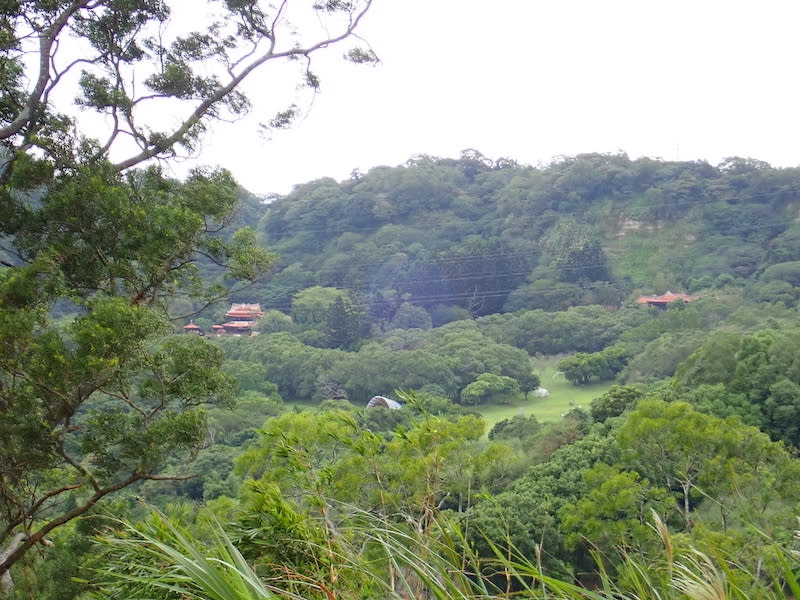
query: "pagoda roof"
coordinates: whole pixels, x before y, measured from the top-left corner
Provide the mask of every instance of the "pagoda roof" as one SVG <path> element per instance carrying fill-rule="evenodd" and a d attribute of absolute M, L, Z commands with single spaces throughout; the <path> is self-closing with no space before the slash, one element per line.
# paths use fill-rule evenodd
<path fill-rule="evenodd" d="M 183 329 L 192 330 L 198 330 L 201 328 L 200 327 L 192 322 L 190 322 L 190 323 L 183 326 Z"/>
<path fill-rule="evenodd" d="M 252 318 L 254 317 L 259 318 L 264 314 L 259 303 L 234 303 L 225 315 L 227 318 L 240 317 Z"/>

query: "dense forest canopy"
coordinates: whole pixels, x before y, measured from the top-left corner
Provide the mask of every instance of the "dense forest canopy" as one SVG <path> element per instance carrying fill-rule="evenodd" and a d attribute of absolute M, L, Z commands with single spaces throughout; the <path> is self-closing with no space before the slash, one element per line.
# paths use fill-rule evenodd
<path fill-rule="evenodd" d="M 103 377 L 114 361 L 97 332 L 103 322 L 120 362 L 117 376 L 93 388 L 68 419 L 78 435 L 53 451 L 68 463 L 61 467 L 45 454 L 30 454 L 15 468 L 27 478 L 37 460 L 52 476 L 72 467 L 91 483 L 99 500 L 119 488 L 113 477 L 126 472 L 135 492 L 104 508 L 135 521 L 127 535 L 162 549 L 166 541 L 192 554 L 216 536 L 232 536 L 245 564 L 256 565 L 255 577 L 278 581 L 285 592 L 308 596 L 287 573 L 301 573 L 338 597 L 361 597 L 372 584 L 426 586 L 416 576 L 414 558 L 442 536 L 439 527 L 457 528 L 463 541 L 442 548 L 437 560 L 462 551 L 460 560 L 489 561 L 517 558 L 515 581 L 486 580 L 499 597 L 542 575 L 525 563 L 566 581 L 606 585 L 609 596 L 641 588 L 624 569 L 633 563 L 665 574 L 698 554 L 714 557 L 714 568 L 741 570 L 734 583 L 755 596 L 780 590 L 791 578 L 782 571 L 797 512 L 800 376 L 795 353 L 797 329 L 797 172 L 738 158 L 716 166 L 586 154 L 536 168 L 487 159 L 472 150 L 458 159 L 419 157 L 400 167 L 380 167 L 342 182 L 324 180 L 298 185 L 291 194 L 265 202 L 227 180 L 151 181 L 190 201 L 212 184 L 231 195 L 225 222 L 255 229 L 244 238 L 206 230 L 196 239 L 252 257 L 272 271 L 239 290 L 224 281 L 213 291 L 231 302 L 259 302 L 263 311 L 252 336 L 169 334 L 161 310 L 189 312 L 202 331 L 221 321 L 230 306 L 195 288 L 194 296 L 177 296 L 178 286 L 152 297 L 152 323 L 139 313 L 139 283 L 112 280 L 134 296 L 107 297 L 76 286 L 68 305 L 44 305 L 41 318 L 61 317 L 67 342 L 35 323 L 6 352 L 52 393 L 58 355 L 67 356 L 73 376 L 58 385 L 87 386 L 93 368 Z M 102 581 L 103 594 L 120 598 L 177 585 L 150 568 L 166 559 L 101 534 L 111 552 L 90 541 L 108 521 L 82 520 L 55 536 L 40 496 L 30 495 L 27 512 L 58 541 L 51 560 L 22 558 L 45 573 L 76 573 L 109 560 L 119 578 Z M 602 382 L 606 389 L 586 407 L 571 402 L 559 419 L 542 422 L 524 412 L 542 388 L 541 360 L 555 360 L 560 374 L 578 387 Z M 391 548 L 411 532 L 423 548 L 395 564 L 359 550 L 377 525 Z M 27 411 L 7 409 L 3 425 L 12 437 L 48 436 L 47 428 L 32 429 Z M 41 577 L 17 577 L 17 588 L 55 598 L 79 598 L 86 588 L 48 589 Z M 224 262 L 205 251 L 192 256 L 199 282 L 220 279 Z M 71 483 L 44 493 L 48 512 L 68 507 L 62 497 L 82 489 Z M 692 293 L 659 309 L 634 300 L 671 290 Z M 518 406 L 521 413 L 487 426 L 482 410 Z M 401 408 L 362 408 L 377 393 L 401 400 Z M 677 579 L 654 575 L 649 589 L 677 589 Z M 167 515 L 148 517 L 141 500 L 160 505 Z M 221 518 L 232 525 L 214 534 L 208 521 Z M 355 562 L 350 572 L 332 558 L 340 554 Z M 692 178 L 682 201 L 674 190 Z M 197 517 L 198 503 L 218 516 Z M 379 521 L 361 530 L 365 513 Z M 187 451 L 198 455 L 187 468 Z"/>
<path fill-rule="evenodd" d="M 260 302 L 265 309 L 256 337 L 219 337 L 230 371 L 238 374 L 241 398 L 269 397 L 273 411 L 280 412 L 280 399 L 316 404 L 316 411 L 271 418 L 247 438 L 234 434 L 222 443 L 240 458 L 216 449 L 218 465 L 192 493 L 213 505 L 238 485 L 244 504 L 277 507 L 269 489 L 289 495 L 292 507 L 318 525 L 314 539 L 337 540 L 350 518 L 339 512 L 355 505 L 391 521 L 398 517 L 424 536 L 432 535 L 430 516 L 456 519 L 477 561 L 515 556 L 567 580 L 586 578 L 590 586 L 605 585 L 609 595 L 688 586 L 663 574 L 679 567 L 699 578 L 712 576 L 688 557 L 703 556 L 747 596 L 781 597 L 787 574 L 775 575 L 795 526 L 800 383 L 794 351 L 797 326 L 796 235 L 800 171 L 734 158 L 716 166 L 592 154 L 566 158 L 536 168 L 467 151 L 458 160 L 418 156 L 402 166 L 376 168 L 341 182 L 326 179 L 298 185 L 290 195 L 248 205 L 263 245 L 281 256 L 269 279 L 232 298 Z M 614 381 L 585 408 L 574 405 L 559 420 L 544 423 L 522 414 L 496 422 L 489 432 L 470 419 L 495 406 L 530 406 L 543 381 L 532 365 L 554 355 L 561 375 L 578 386 Z M 361 408 L 373 394 L 389 394 L 406 404 L 399 410 Z M 636 298 L 682 291 L 672 305 L 651 307 Z M 637 581 L 625 565 L 638 565 L 655 573 L 650 581 Z M 220 489 L 213 481 L 231 468 L 237 473 Z M 252 556 L 275 557 L 278 548 L 260 548 Z M 525 582 L 507 583 L 507 591 L 525 589 Z M 313 569 L 305 557 L 296 568 Z M 275 387 L 262 392 L 264 378 Z"/>
<path fill-rule="evenodd" d="M 796 226 L 800 172 L 740 158 L 715 166 L 608 155 L 581 155 L 535 168 L 468 152 L 458 159 L 418 157 L 399 167 L 380 167 L 342 182 L 326 179 L 298 185 L 291 194 L 262 203 L 248 194 L 240 216 L 256 226 L 260 243 L 280 256 L 269 278 L 228 299 L 262 304 L 264 311 L 253 336 L 221 336 L 213 340 L 227 358 L 223 368 L 239 382 L 238 410 L 212 413 L 214 440 L 200 453 L 200 477 L 189 485 L 144 488 L 150 498 L 201 501 L 237 521 L 231 529 L 245 555 L 278 580 L 287 564 L 344 597 L 362 595 L 369 586 L 357 576 L 345 577 L 330 556 L 372 538 L 357 527 L 363 511 L 379 517 L 379 528 L 410 527 L 424 555 L 443 524 L 460 529 L 461 540 L 441 550 L 474 561 L 523 560 L 508 569 L 517 574 L 522 563 L 614 595 L 686 589 L 689 584 L 670 572 L 703 579 L 719 568 L 742 597 L 779 597 L 794 579 L 784 570 L 795 521 L 800 380 L 793 349 L 797 335 Z M 605 389 L 586 407 L 570 402 L 559 419 L 542 422 L 525 412 L 543 388 L 539 363 L 555 359 L 559 374 L 578 387 L 605 382 Z M 385 558 L 372 576 L 390 586 L 417 566 L 409 556 L 406 567 Z M 526 588 L 528 580 L 487 577 L 497 596 Z M 252 539 L 254 535 L 285 539 L 326 551 L 306 553 Z M 519 414 L 486 426 L 483 413 L 499 406 L 519 407 Z M 402 400 L 402 408 L 363 408 L 376 393 Z M 654 306 L 635 302 L 670 290 L 677 303 Z M 207 328 L 220 319 L 227 306 L 217 306 L 196 320 Z M 176 515 L 173 520 L 197 528 L 193 518 Z M 653 574 L 646 582 L 635 579 L 636 568 Z M 542 585 L 540 597 L 564 597 Z"/>
<path fill-rule="evenodd" d="M 459 160 L 420 156 L 399 167 L 378 167 L 340 183 L 327 178 L 297 186 L 291 194 L 270 201 L 258 227 L 263 243 L 281 255 L 281 264 L 267 285 L 250 297 L 289 314 L 295 293 L 312 285 L 347 289 L 373 322 L 386 329 L 404 301 L 426 309 L 439 325 L 454 311 L 465 310 L 474 316 L 525 309 L 559 310 L 578 304 L 619 305 L 637 291 L 662 293 L 670 289 L 692 292 L 733 281 L 754 282 L 751 292 L 755 297 L 783 295 L 791 302 L 797 248 L 794 244 L 800 176 L 798 169 L 776 169 L 752 159 L 731 158 L 716 166 L 700 162 L 672 162 L 594 154 L 563 158 L 543 167 L 522 166 L 505 159 L 493 161 L 474 151 L 465 151 Z"/>

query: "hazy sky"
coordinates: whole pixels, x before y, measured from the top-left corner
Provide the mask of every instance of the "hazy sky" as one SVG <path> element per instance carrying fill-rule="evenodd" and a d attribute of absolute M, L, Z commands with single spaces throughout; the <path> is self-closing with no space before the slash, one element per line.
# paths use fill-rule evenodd
<path fill-rule="evenodd" d="M 529 164 L 547 163 L 559 155 L 624 151 L 634 158 L 645 156 L 716 163 L 729 156 L 755 157 L 780 167 L 800 165 L 800 34 L 800 1 L 785 0 L 377 0 L 361 31 L 382 60 L 377 67 L 348 65 L 338 60 L 342 50 L 335 49 L 318 66 L 323 88 L 305 117 L 290 130 L 277 132 L 268 141 L 256 133 L 253 120 L 217 127 L 205 144 L 201 162 L 228 166 L 243 185 L 255 193 L 288 192 L 293 185 L 324 176 L 345 179 L 355 168 L 365 171 L 376 165 L 400 165 L 416 153 L 455 158 L 471 147 L 491 158 L 507 157 Z M 263 78 L 252 92 L 255 106 L 269 98 L 269 82 Z M 253 118 L 267 119 L 270 115 L 256 111 Z"/>

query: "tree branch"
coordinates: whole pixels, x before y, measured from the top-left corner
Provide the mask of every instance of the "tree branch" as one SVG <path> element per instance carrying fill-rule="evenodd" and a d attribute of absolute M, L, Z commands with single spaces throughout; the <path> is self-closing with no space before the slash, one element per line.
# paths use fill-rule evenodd
<path fill-rule="evenodd" d="M 51 75 L 50 69 L 51 51 L 61 31 L 67 24 L 74 14 L 90 4 L 89 0 L 74 0 L 53 22 L 49 27 L 39 34 L 39 70 L 35 85 L 28 98 L 23 108 L 14 120 L 4 127 L 0 127 L 0 139 L 7 139 L 19 133 L 34 119 L 41 102 Z"/>
<path fill-rule="evenodd" d="M 353 16 L 344 31 L 338 35 L 333 36 L 307 47 L 295 48 L 281 52 L 275 52 L 276 40 L 273 32 L 266 36 L 270 41 L 269 47 L 261 56 L 242 68 L 238 75 L 232 76 L 229 82 L 212 93 L 209 97 L 202 101 L 180 125 L 157 146 L 149 145 L 139 153 L 115 164 L 115 167 L 121 171 L 133 167 L 140 163 L 156 157 L 181 142 L 185 135 L 194 127 L 217 105 L 229 95 L 249 76 L 257 69 L 269 61 L 284 58 L 309 56 L 311 54 L 350 37 L 370 8 L 374 0 L 367 0 L 363 8 Z M 286 4 L 285 0 L 281 6 L 281 12 Z"/>
<path fill-rule="evenodd" d="M 90 498 L 80 505 L 41 526 L 37 531 L 30 535 L 26 541 L 0 563 L 0 575 L 8 571 L 10 567 L 30 550 L 36 543 L 45 538 L 48 533 L 60 526 L 88 512 L 99 500 L 108 495 L 124 488 L 139 480 L 148 479 L 148 475 L 137 473 L 133 473 L 126 479 L 114 485 L 96 491 Z"/>

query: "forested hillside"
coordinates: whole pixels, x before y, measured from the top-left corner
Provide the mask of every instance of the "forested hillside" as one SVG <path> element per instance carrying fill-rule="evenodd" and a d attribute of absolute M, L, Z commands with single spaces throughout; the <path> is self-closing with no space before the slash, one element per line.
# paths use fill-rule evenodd
<path fill-rule="evenodd" d="M 420 158 L 396 168 L 378 168 L 344 182 L 315 181 L 265 203 L 243 190 L 226 224 L 255 227 L 262 262 L 276 261 L 270 274 L 210 305 L 166 295 L 173 312 L 192 312 L 205 337 L 182 333 L 164 338 L 127 396 L 106 385 L 73 420 L 100 431 L 72 450 L 88 464 L 129 465 L 135 455 L 93 454 L 118 443 L 107 438 L 120 428 L 111 416 L 142 411 L 139 399 L 168 382 L 163 398 L 209 400 L 183 442 L 178 422 L 165 431 L 179 436 L 155 469 L 101 509 L 52 533 L 55 549 L 23 560 L 38 571 L 15 571 L 16 597 L 83 598 L 91 587 L 110 598 L 171 597 L 164 589 L 202 595 L 207 576 L 273 582 L 281 595 L 356 598 L 413 588 L 415 598 L 445 586 L 442 597 L 500 597 L 525 590 L 540 598 L 630 595 L 696 598 L 680 591 L 698 580 L 726 588 L 731 597 L 783 597 L 785 586 L 797 585 L 792 545 L 800 477 L 800 371 L 797 293 L 800 253 L 795 243 L 800 171 L 772 168 L 756 161 L 732 160 L 719 166 L 600 155 L 578 156 L 536 169 L 467 153 L 458 160 Z M 232 302 L 260 303 L 264 311 L 252 335 L 211 335 L 210 325 L 221 320 Z M 635 302 L 637 296 L 669 290 L 691 292 L 689 299 L 660 308 Z M 222 267 L 202 255 L 197 264 L 204 280 L 224 283 Z M 234 248 L 255 238 L 223 229 L 210 238 Z M 364 408 L 368 399 L 381 393 L 401 401 L 401 408 Z M 536 395 L 558 375 L 564 381 L 558 399 Z M 603 386 L 587 405 L 572 400 L 587 384 Z M 241 561 L 239 568 L 215 576 L 215 561 Z M 44 582 L 77 574 L 74 585 L 55 589 Z M 199 566 L 184 562 L 197 554 L 213 559 Z M 128 520 L 127 531 L 108 519 L 109 513 Z M 197 455 L 188 463 L 177 442 Z M 165 562 L 187 577 L 159 570 Z M 98 565 L 115 575 L 97 578 Z M 555 402 L 561 415 L 543 410 Z M 465 577 L 478 568 L 486 578 Z"/>
<path fill-rule="evenodd" d="M 422 538 L 402 542 L 427 548 L 438 526 L 458 527 L 473 555 L 461 550 L 460 560 L 506 564 L 507 578 L 489 577 L 483 583 L 497 595 L 522 590 L 544 572 L 562 578 L 541 586 L 539 597 L 584 597 L 580 587 L 566 592 L 566 580 L 603 588 L 603 594 L 664 594 L 693 598 L 692 581 L 723 587 L 731 597 L 782 597 L 784 585 L 794 585 L 787 550 L 797 512 L 800 376 L 796 354 L 800 202 L 800 169 L 776 169 L 755 160 L 732 159 L 720 165 L 628 159 L 625 155 L 583 155 L 534 168 L 468 151 L 460 159 L 414 158 L 402 167 L 380 167 L 342 182 L 323 180 L 298 185 L 290 195 L 247 206 L 262 245 L 280 256 L 270 278 L 231 298 L 260 304 L 266 310 L 253 337 L 223 336 L 213 341 L 226 352 L 226 369 L 239 380 L 241 408 L 233 420 L 215 412 L 216 443 L 202 452 L 203 474 L 191 487 L 151 488 L 150 494 L 202 499 L 214 507 L 237 488 L 244 506 L 238 527 L 252 527 L 252 511 L 299 511 L 316 543 L 348 545 L 338 527 L 359 522 L 361 508 L 381 516 L 383 528 L 403 520 Z M 587 407 L 565 402 L 562 417 L 543 423 L 533 415 L 544 405 L 533 394 L 546 371 L 536 366 L 552 361 L 575 387 L 605 381 L 606 388 Z M 286 558 L 275 545 L 243 545 L 254 557 L 281 562 L 329 583 L 336 568 L 321 556 Z M 689 299 L 659 309 L 635 303 L 637 296 L 669 290 L 691 292 Z M 408 557 L 376 577 L 391 580 L 393 567 L 422 589 L 432 582 L 408 574 L 421 567 Z M 498 406 L 518 407 L 518 414 L 487 427 L 481 415 Z M 403 400 L 403 409 L 362 408 L 375 393 Z M 254 432 L 247 411 L 276 415 Z M 444 557 L 460 551 L 457 539 L 441 549 L 442 569 L 454 572 Z M 337 576 L 339 594 L 366 584 Z M 284 411 L 282 401 L 306 403 L 303 412 Z M 271 534 L 289 525 L 259 521 Z M 290 508 L 272 495 L 278 490 L 291 497 Z M 468 596 L 472 584 L 449 582 Z M 327 511 L 337 512 L 338 526 L 327 521 Z"/>
<path fill-rule="evenodd" d="M 384 330 L 408 315 L 408 304 L 425 309 L 436 326 L 455 318 L 529 309 L 561 310 L 579 304 L 621 305 L 637 292 L 706 291 L 735 282 L 754 300 L 778 299 L 794 304 L 800 254 L 796 220 L 800 206 L 800 169 L 776 169 L 753 159 L 731 159 L 719 165 L 646 159 L 631 160 L 624 155 L 580 155 L 537 168 L 519 165 L 508 159 L 492 160 L 470 150 L 457 159 L 417 157 L 400 167 L 378 167 L 340 183 L 327 179 L 298 185 L 290 195 L 271 200 L 258 227 L 262 243 L 281 255 L 280 265 L 266 285 L 241 296 L 290 314 L 296 292 L 314 286 L 342 288 L 372 324 Z"/>

